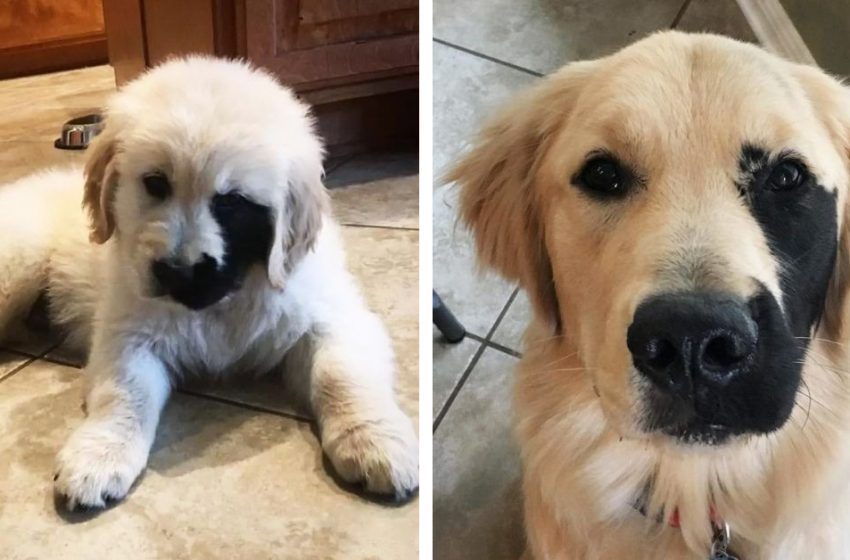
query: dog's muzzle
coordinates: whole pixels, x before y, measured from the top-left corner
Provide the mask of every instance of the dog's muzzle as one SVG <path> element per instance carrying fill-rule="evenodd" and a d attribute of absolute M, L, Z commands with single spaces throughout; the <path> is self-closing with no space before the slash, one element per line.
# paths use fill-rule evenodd
<path fill-rule="evenodd" d="M 151 271 L 156 284 L 156 294 L 170 297 L 177 302 L 191 309 L 196 310 L 202 309 L 216 303 L 231 291 L 237 287 L 233 277 L 220 270 L 217 261 L 205 253 L 199 262 L 188 265 L 169 260 L 157 260 L 152 263 Z"/>
<path fill-rule="evenodd" d="M 644 396 L 649 409 L 649 428 L 680 439 L 716 444 L 731 435 L 745 433 L 765 433 L 779 428 L 790 414 L 800 377 L 799 345 L 789 331 L 776 301 L 768 294 L 762 293 L 748 301 L 732 294 L 716 293 L 680 293 L 653 296 L 639 305 L 627 334 L 627 343 L 636 371 L 649 382 L 649 389 Z"/>

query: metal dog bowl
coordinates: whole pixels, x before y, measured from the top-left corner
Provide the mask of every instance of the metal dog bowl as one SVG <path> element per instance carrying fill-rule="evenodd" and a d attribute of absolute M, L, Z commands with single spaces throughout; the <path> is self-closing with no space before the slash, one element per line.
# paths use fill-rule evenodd
<path fill-rule="evenodd" d="M 54 142 L 54 146 L 59 149 L 69 149 L 77 150 L 86 148 L 96 135 L 100 133 L 104 126 L 102 115 L 96 114 L 90 114 L 70 120 L 63 125 L 60 137 Z"/>

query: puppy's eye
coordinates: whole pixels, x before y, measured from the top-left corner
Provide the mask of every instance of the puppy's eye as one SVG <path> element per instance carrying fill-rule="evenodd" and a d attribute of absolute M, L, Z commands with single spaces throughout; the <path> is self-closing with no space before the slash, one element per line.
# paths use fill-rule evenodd
<path fill-rule="evenodd" d="M 148 173 L 141 178 L 146 191 L 152 197 L 159 200 L 165 200 L 171 193 L 171 186 L 166 176 L 161 173 Z"/>
<path fill-rule="evenodd" d="M 785 191 L 794 189 L 802 185 L 807 180 L 807 173 L 804 167 L 796 162 L 787 160 L 779 163 L 771 172 L 767 182 L 769 189 L 777 191 Z"/>
<path fill-rule="evenodd" d="M 625 179 L 625 175 L 622 169 L 618 163 L 612 159 L 607 157 L 596 157 L 587 162 L 581 171 L 578 178 L 582 185 L 590 189 L 605 194 L 616 194 L 623 191 Z"/>

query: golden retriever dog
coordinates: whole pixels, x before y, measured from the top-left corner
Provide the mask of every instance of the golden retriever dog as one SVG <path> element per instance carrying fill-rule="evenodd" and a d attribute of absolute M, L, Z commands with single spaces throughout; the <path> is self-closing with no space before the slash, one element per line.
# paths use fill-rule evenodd
<path fill-rule="evenodd" d="M 519 367 L 515 399 L 516 431 L 521 449 L 529 555 L 538 560 L 732 558 L 758 560 L 850 558 L 850 373 L 848 369 L 850 241 L 848 198 L 850 167 L 850 91 L 820 70 L 788 62 L 751 45 L 716 36 L 667 32 L 654 35 L 608 57 L 571 64 L 544 79 L 488 124 L 474 148 L 448 176 L 461 186 L 461 215 L 475 234 L 479 260 L 525 288 L 535 309 Z"/>
<path fill-rule="evenodd" d="M 308 405 L 314 414 L 325 453 L 340 476 L 373 492 L 405 499 L 418 487 L 418 441 L 411 421 L 398 406 L 393 389 L 394 362 L 391 342 L 380 319 L 369 311 L 347 266 L 339 228 L 332 217 L 322 178 L 322 148 L 308 107 L 269 75 L 242 62 L 199 57 L 168 61 L 123 87 L 108 103 L 105 128 L 90 149 L 85 169 L 50 170 L 0 187 L 0 334 L 46 290 L 53 320 L 65 326 L 90 357 L 85 371 L 87 415 L 58 454 L 54 489 L 70 508 L 98 508 L 125 497 L 147 462 L 161 413 L 175 383 L 188 373 L 212 378 L 277 372 L 284 378 L 286 392 Z"/>

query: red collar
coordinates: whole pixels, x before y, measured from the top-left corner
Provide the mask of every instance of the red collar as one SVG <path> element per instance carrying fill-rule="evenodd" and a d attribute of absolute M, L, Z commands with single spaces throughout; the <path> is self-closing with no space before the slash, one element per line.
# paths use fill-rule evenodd
<path fill-rule="evenodd" d="M 646 517 L 648 517 L 647 506 L 650 489 L 648 485 L 643 494 L 633 503 L 632 507 Z M 721 517 L 717 512 L 714 505 L 709 505 L 709 518 L 713 527 L 721 527 L 724 523 Z M 681 528 L 679 511 L 677 507 L 670 515 L 667 522 L 670 527 L 677 528 Z M 662 517 L 658 515 L 655 519 L 657 523 L 662 523 Z"/>
<path fill-rule="evenodd" d="M 709 514 L 710 522 L 713 533 L 709 559 L 713 560 L 717 559 L 726 560 L 736 560 L 740 558 L 728 552 L 730 536 L 729 527 L 720 517 L 713 506 L 710 506 Z M 669 526 L 677 529 L 681 529 L 680 518 L 678 508 L 676 508 L 669 517 L 668 522 Z M 642 514 L 646 517 L 646 511 L 645 504 L 641 503 L 637 503 L 634 507 Z M 658 522 L 662 521 L 658 518 Z"/>
<path fill-rule="evenodd" d="M 723 521 L 717 513 L 714 506 L 710 506 L 709 513 L 709 519 L 713 526 L 722 526 Z M 669 517 L 668 521 L 668 525 L 674 528 L 681 528 L 678 508 L 676 508 Z M 641 509 L 638 510 L 645 515 L 645 511 Z"/>

